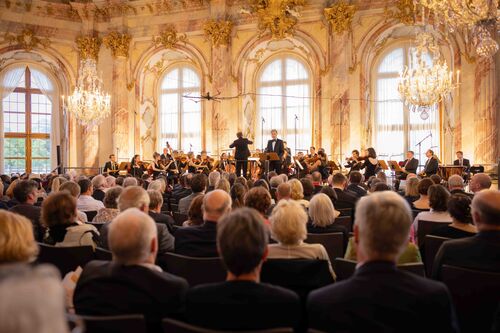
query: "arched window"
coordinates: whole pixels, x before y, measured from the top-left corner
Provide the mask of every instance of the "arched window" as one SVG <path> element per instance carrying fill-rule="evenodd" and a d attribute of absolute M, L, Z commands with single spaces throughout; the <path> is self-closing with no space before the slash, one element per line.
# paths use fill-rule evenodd
<path fill-rule="evenodd" d="M 258 79 L 258 102 L 259 116 L 258 120 L 259 124 L 258 129 L 262 130 L 262 119 L 264 119 L 263 127 L 264 133 L 264 146 L 267 141 L 271 129 L 277 129 L 280 136 L 287 142 L 293 153 L 298 149 L 308 149 L 311 143 L 312 132 L 311 123 L 311 99 L 310 101 L 311 90 L 310 75 L 303 63 L 289 56 L 282 56 L 274 60 L 265 66 Z M 262 136 L 260 131 L 256 133 L 256 139 L 257 147 L 261 148 L 262 142 Z"/>
<path fill-rule="evenodd" d="M 413 112 L 404 106 L 398 91 L 399 74 L 410 62 L 417 60 L 411 58 L 413 53 L 411 45 L 401 45 L 388 51 L 381 59 L 375 71 L 375 115 L 374 146 L 381 158 L 404 160 L 406 151 L 410 150 L 414 151 L 422 166 L 425 162 L 425 151 L 431 148 L 439 156 L 440 130 L 440 114 L 438 106 L 431 111 L 427 120 L 423 120 L 418 112 Z M 432 65 L 432 58 L 427 54 L 425 61 Z M 421 147 L 421 156 L 419 156 L 419 148 L 417 144 L 423 140 Z"/>
<path fill-rule="evenodd" d="M 176 67 L 167 72 L 161 81 L 160 92 L 160 126 L 161 140 L 158 147 L 164 147 L 167 140 L 174 149 L 180 149 L 186 152 L 191 151 L 198 152 L 202 149 L 201 126 L 201 104 L 199 100 L 195 99 L 191 99 L 187 96 L 200 97 L 200 79 L 198 75 L 191 67 L 183 66 Z"/>
<path fill-rule="evenodd" d="M 3 143 L 4 173 L 48 173 L 51 168 L 51 143 L 50 139 L 51 129 L 51 118 L 53 111 L 53 84 L 45 74 L 33 68 L 27 67 L 17 67 L 4 74 L 1 87 L 4 145 Z"/>

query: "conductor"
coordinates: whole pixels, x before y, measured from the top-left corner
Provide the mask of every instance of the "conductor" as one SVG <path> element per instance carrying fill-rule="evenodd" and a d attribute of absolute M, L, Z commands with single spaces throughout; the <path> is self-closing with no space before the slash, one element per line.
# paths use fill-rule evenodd
<path fill-rule="evenodd" d="M 254 143 L 246 138 L 242 138 L 244 137 L 241 131 L 236 133 L 237 139 L 228 147 L 235 148 L 236 170 L 236 174 L 238 177 L 241 176 L 241 170 L 243 170 L 243 176 L 247 178 L 248 157 L 251 155 L 248 146 L 250 144 Z"/>
<path fill-rule="evenodd" d="M 269 166 L 269 170 L 271 171 L 275 171 L 279 174 L 281 171 L 281 164 L 283 159 L 284 151 L 284 145 L 282 140 L 277 138 L 278 134 L 277 130 L 273 129 L 271 132 L 272 139 L 268 141 L 267 146 L 265 152 L 275 152 L 278 156 L 281 159 L 277 161 L 270 161 Z"/>

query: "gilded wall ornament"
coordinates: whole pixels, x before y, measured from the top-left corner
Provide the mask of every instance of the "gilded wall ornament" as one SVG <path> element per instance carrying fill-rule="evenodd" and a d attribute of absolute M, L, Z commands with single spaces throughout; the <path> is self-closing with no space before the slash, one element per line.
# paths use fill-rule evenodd
<path fill-rule="evenodd" d="M 10 46 L 13 44 L 19 46 L 27 51 L 31 51 L 35 47 L 41 46 L 45 48 L 50 45 L 50 40 L 47 38 L 40 38 L 36 36 L 32 29 L 24 29 L 21 33 L 17 35 L 6 33 L 4 36 L 4 42 L 8 42 Z"/>
<path fill-rule="evenodd" d="M 102 41 L 99 37 L 89 36 L 81 36 L 76 39 L 76 42 L 80 58 L 83 59 L 92 59 L 97 61 L 100 48 Z"/>
<path fill-rule="evenodd" d="M 228 20 L 210 20 L 205 23 L 203 27 L 206 38 L 211 42 L 213 47 L 217 47 L 223 45 L 229 45 L 231 40 L 231 34 L 233 26 L 233 22 Z"/>
<path fill-rule="evenodd" d="M 305 5 L 306 0 L 251 0 L 248 9 L 243 9 L 242 11 L 258 15 L 258 27 L 262 36 L 264 34 L 269 30 L 274 39 L 282 39 L 294 33 L 294 29 L 300 15 L 298 11 L 301 7 Z"/>
<path fill-rule="evenodd" d="M 119 56 L 124 57 L 128 57 L 131 38 L 131 36 L 127 34 L 122 34 L 116 31 L 113 31 L 107 35 L 103 40 L 104 44 L 110 49 L 111 49 L 113 57 L 117 57 Z"/>
<path fill-rule="evenodd" d="M 337 3 L 331 6 L 324 9 L 324 15 L 326 19 L 332 28 L 334 32 L 340 34 L 346 31 L 350 30 L 353 19 L 356 12 L 356 6 L 348 4 L 341 0 Z"/>
<path fill-rule="evenodd" d="M 399 20 L 402 23 L 406 25 L 414 25 L 416 21 L 417 9 L 413 0 L 397 0 L 395 6 L 397 10 L 391 10 L 386 7 L 385 12 L 386 18 L 391 18 Z"/>
<path fill-rule="evenodd" d="M 162 31 L 159 36 L 153 37 L 153 42 L 155 46 L 157 46 L 161 45 L 166 48 L 169 49 L 173 48 L 177 43 L 186 41 L 186 34 L 179 34 L 173 25 L 170 25 Z"/>

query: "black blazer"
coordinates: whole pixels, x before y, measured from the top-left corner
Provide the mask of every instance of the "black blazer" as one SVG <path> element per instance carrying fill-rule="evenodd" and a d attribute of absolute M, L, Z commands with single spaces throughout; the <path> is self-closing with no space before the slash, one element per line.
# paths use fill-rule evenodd
<path fill-rule="evenodd" d="M 9 209 L 10 212 L 16 213 L 25 217 L 31 221 L 33 225 L 33 229 L 35 240 L 42 243 L 44 237 L 46 228 L 40 223 L 41 212 L 41 208 L 37 206 L 24 203 L 26 204 L 18 204 Z"/>
<path fill-rule="evenodd" d="M 106 162 L 104 167 L 103 172 L 106 172 L 111 174 L 114 175 L 118 173 L 118 167 L 119 167 L 118 163 L 113 163 L 115 164 L 115 168 L 112 172 L 112 163 L 113 162 L 109 161 L 107 162 Z"/>
<path fill-rule="evenodd" d="M 352 210 L 355 206 L 355 204 L 358 199 L 358 197 L 351 193 L 337 188 L 334 188 L 334 192 L 335 191 L 337 195 L 337 199 L 334 203 L 335 208 L 338 209 L 351 208 Z"/>
<path fill-rule="evenodd" d="M 419 162 L 419 160 L 414 158 L 412 158 L 408 163 L 408 159 L 404 161 L 404 165 L 406 165 L 405 171 L 406 171 L 409 173 L 416 173 L 418 168 Z"/>
<path fill-rule="evenodd" d="M 470 162 L 469 160 L 464 158 L 463 161 L 463 166 L 470 167 Z M 458 158 L 457 160 L 454 160 L 453 164 L 456 165 L 460 165 Z"/>
<path fill-rule="evenodd" d="M 448 265 L 492 272 L 500 272 L 500 231 L 482 231 L 474 236 L 455 240 L 451 240 L 443 243 L 436 256 L 433 266 L 433 278 L 437 279 L 441 279 L 441 271 L 442 265 Z"/>
<path fill-rule="evenodd" d="M 442 283 L 423 278 L 408 272 L 397 270 L 393 262 L 369 262 L 359 267 L 351 278 L 311 292 L 307 302 L 309 327 L 327 332 L 458 332 L 458 326 L 450 297 L 446 286 Z"/>
<path fill-rule="evenodd" d="M 215 222 L 205 221 L 204 225 L 198 226 L 186 227 L 178 228 L 175 233 L 175 253 L 187 256 L 198 257 L 219 257 L 216 244 L 216 237 L 217 223 Z"/>
<path fill-rule="evenodd" d="M 149 211 L 148 213 L 151 218 L 157 223 L 166 225 L 170 233 L 173 234 L 174 230 L 173 224 L 174 226 L 175 222 L 172 216 L 165 214 Z"/>
<path fill-rule="evenodd" d="M 301 316 L 300 302 L 297 294 L 290 290 L 268 284 L 248 281 L 228 281 L 224 282 L 197 286 L 189 290 L 186 299 L 186 319 L 192 324 L 216 330 L 232 331 L 245 330 L 259 330 L 286 327 L 293 327 L 297 325 Z"/>
<path fill-rule="evenodd" d="M 427 176 L 431 176 L 432 175 L 437 174 L 439 168 L 439 164 L 437 159 L 435 157 L 431 157 L 431 158 L 427 160 L 425 166 L 424 171 Z"/>
<path fill-rule="evenodd" d="M 280 159 L 282 159 L 284 152 L 284 145 L 282 140 L 280 139 L 276 139 L 275 148 L 273 151 L 272 146 L 273 140 L 269 140 L 267 144 L 267 146 L 265 150 L 267 152 L 276 152 Z"/>
<path fill-rule="evenodd" d="M 236 148 L 235 155 L 236 160 L 245 160 L 251 155 L 248 146 L 249 144 L 253 144 L 254 143 L 246 138 L 238 138 L 228 147 L 232 148 Z"/>
<path fill-rule="evenodd" d="M 91 261 L 85 267 L 77 283 L 74 295 L 74 304 L 77 314 L 86 315 L 107 316 L 129 314 L 144 314 L 149 327 L 153 327 L 153 330 L 161 332 L 161 319 L 168 316 L 178 317 L 183 309 L 188 283 L 184 279 L 165 272 L 157 271 L 150 268 L 138 265 L 125 266 L 107 261 Z"/>
<path fill-rule="evenodd" d="M 105 192 L 99 189 L 96 190 L 95 189 L 92 195 L 93 198 L 102 202 L 103 201 L 105 196 Z"/>
<path fill-rule="evenodd" d="M 347 192 L 356 196 L 356 197 L 360 198 L 367 195 L 367 192 L 361 185 L 357 184 L 349 184 L 346 189 Z"/>

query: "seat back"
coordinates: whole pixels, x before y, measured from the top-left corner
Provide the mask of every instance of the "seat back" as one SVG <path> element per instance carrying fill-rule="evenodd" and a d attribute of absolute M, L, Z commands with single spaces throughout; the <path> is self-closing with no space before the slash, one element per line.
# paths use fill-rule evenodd
<path fill-rule="evenodd" d="M 216 257 L 212 258 L 200 258 L 192 257 L 171 253 L 164 254 L 165 267 L 168 272 L 186 279 L 191 287 L 193 286 L 205 283 L 221 282 L 225 280 L 226 276 L 226 271 L 220 258 Z"/>
<path fill-rule="evenodd" d="M 344 226 L 347 230 L 348 232 L 352 232 L 353 230 L 353 220 L 351 216 L 340 216 L 335 219 L 334 224 Z"/>
<path fill-rule="evenodd" d="M 178 212 L 179 211 L 178 204 L 175 204 L 171 203 L 170 206 L 170 210 L 175 213 L 176 212 Z"/>
<path fill-rule="evenodd" d="M 427 276 L 425 274 L 425 267 L 423 263 L 406 263 L 404 264 L 400 264 L 396 267 L 400 270 L 412 273 L 419 276 L 423 277 Z"/>
<path fill-rule="evenodd" d="M 264 262 L 261 272 L 261 281 L 293 290 L 304 300 L 305 300 L 310 291 L 326 286 L 334 282 L 334 281 L 329 269 L 328 261 L 324 260 L 310 259 L 270 259 Z"/>
<path fill-rule="evenodd" d="M 96 260 L 111 261 L 112 259 L 112 254 L 110 251 L 103 248 L 97 247 L 95 250 L 95 258 Z"/>
<path fill-rule="evenodd" d="M 493 326 L 494 316 L 500 301 L 500 273 L 488 272 L 446 265 L 443 265 L 441 272 L 442 281 L 447 285 L 451 294 L 455 307 L 462 333 L 473 332 L 489 332 Z"/>
<path fill-rule="evenodd" d="M 70 326 L 76 324 L 76 326 L 83 326 L 85 333 L 100 333 L 104 332 L 109 333 L 126 333 L 130 332 L 139 333 L 148 333 L 144 316 L 139 314 L 111 316 L 86 316 L 69 314 L 68 319 L 70 322 Z"/>
<path fill-rule="evenodd" d="M 312 234 L 308 234 L 305 242 L 311 244 L 320 244 L 324 246 L 329 256 L 331 263 L 335 258 L 344 256 L 344 248 L 343 233 L 339 232 L 334 233 Z"/>
<path fill-rule="evenodd" d="M 450 223 L 442 222 L 437 222 L 431 221 L 419 220 L 418 223 L 418 227 L 417 236 L 418 246 L 421 247 L 425 240 L 426 235 L 431 233 L 435 228 L 451 224 L 451 221 Z"/>
<path fill-rule="evenodd" d="M 355 273 L 357 263 L 358 262 L 342 258 L 336 258 L 333 263 L 334 269 L 337 276 L 337 281 L 345 280 L 351 277 Z M 400 270 L 405 271 L 418 275 L 425 278 L 425 267 L 423 263 L 408 263 L 406 264 L 401 264 L 396 267 Z"/>
<path fill-rule="evenodd" d="M 98 212 L 96 211 L 86 211 L 84 212 L 87 216 L 87 220 L 90 221 L 92 221 L 95 216 L 96 216 Z"/>
<path fill-rule="evenodd" d="M 52 264 L 58 268 L 62 276 L 63 276 L 69 272 L 74 270 L 79 266 L 84 267 L 86 263 L 94 259 L 94 254 L 92 246 L 66 247 L 57 247 L 39 243 L 40 251 L 37 260 L 38 263 L 48 263 Z"/>
<path fill-rule="evenodd" d="M 173 319 L 167 318 L 162 321 L 163 329 L 163 333 L 220 333 L 225 331 L 218 330 L 214 330 L 203 328 L 186 323 L 175 320 Z M 250 331 L 237 331 L 240 333 L 292 333 L 294 332 L 292 328 L 277 328 L 273 329 L 262 330 Z"/>
<path fill-rule="evenodd" d="M 429 278 L 432 274 L 433 264 L 435 257 L 443 242 L 449 240 L 449 238 L 442 237 L 430 235 L 426 235 L 425 238 L 424 257 L 424 261 L 426 269 L 426 273 Z"/>
<path fill-rule="evenodd" d="M 94 226 L 99 231 L 100 231 L 103 225 L 107 223 L 108 222 L 86 222 L 86 224 L 89 224 Z"/>
<path fill-rule="evenodd" d="M 178 213 L 180 212 L 173 212 L 173 216 L 175 223 L 175 225 L 182 226 L 183 222 L 187 221 L 188 220 L 188 216 L 184 214 Z"/>
<path fill-rule="evenodd" d="M 351 208 L 338 208 L 340 209 L 335 209 L 337 210 L 341 213 L 341 217 L 347 216 L 352 217 L 352 215 L 353 209 Z"/>

